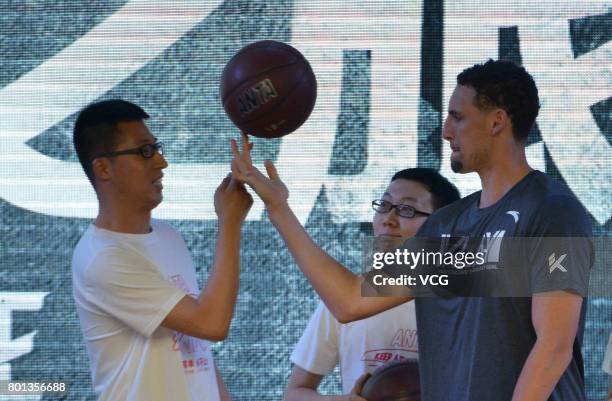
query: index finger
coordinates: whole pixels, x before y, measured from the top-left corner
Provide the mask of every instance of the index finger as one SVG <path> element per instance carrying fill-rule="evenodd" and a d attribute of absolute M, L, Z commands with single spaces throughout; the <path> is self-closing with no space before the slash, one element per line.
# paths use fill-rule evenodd
<path fill-rule="evenodd" d="M 251 154 L 250 156 L 250 151 L 253 145 L 249 143 L 249 139 L 246 133 L 245 132 L 241 132 L 241 133 L 242 155 L 243 159 L 248 165 L 252 165 Z"/>
<path fill-rule="evenodd" d="M 236 141 L 233 139 L 230 140 L 231 148 L 234 158 L 231 163 L 231 168 L 234 178 L 240 180 L 244 179 L 243 175 L 249 170 L 250 166 L 245 163 L 239 150 Z"/>
<path fill-rule="evenodd" d="M 241 160 L 241 156 L 237 143 L 234 139 L 230 139 L 231 149 L 233 155 L 235 159 Z"/>

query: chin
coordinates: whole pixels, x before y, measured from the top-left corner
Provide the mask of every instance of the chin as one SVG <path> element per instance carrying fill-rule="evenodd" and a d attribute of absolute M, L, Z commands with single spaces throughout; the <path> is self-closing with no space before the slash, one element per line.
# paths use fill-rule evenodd
<path fill-rule="evenodd" d="M 455 173 L 465 173 L 463 163 L 460 161 L 455 160 L 451 160 L 450 166 L 452 171 Z"/>
<path fill-rule="evenodd" d="M 164 197 L 160 195 L 156 197 L 152 199 L 151 198 L 150 206 L 151 210 L 157 207 L 162 202 L 163 198 Z"/>

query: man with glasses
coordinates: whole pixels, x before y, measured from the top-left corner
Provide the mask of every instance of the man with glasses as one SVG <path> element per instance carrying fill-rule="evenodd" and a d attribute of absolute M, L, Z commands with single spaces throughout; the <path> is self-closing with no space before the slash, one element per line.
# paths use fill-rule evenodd
<path fill-rule="evenodd" d="M 291 356 L 294 366 L 284 397 L 285 401 L 334 400 L 358 400 L 355 386 L 357 379 L 389 361 L 418 358 L 416 317 L 413 302 L 408 302 L 371 317 L 347 324 L 339 323 L 321 301 Z M 399 171 L 393 177 L 382 197 L 371 203 L 375 213 L 373 217 L 373 229 L 375 238 L 401 239 L 413 237 L 432 212 L 459 199 L 459 193 L 455 186 L 433 169 L 423 168 L 412 168 Z M 324 397 L 317 393 L 317 389 L 323 378 L 332 372 L 339 363 L 344 395 Z"/>
<path fill-rule="evenodd" d="M 193 260 L 180 234 L 168 224 L 151 218 L 151 212 L 162 200 L 162 172 L 168 165 L 163 155 L 163 145 L 153 136 L 144 122 L 149 116 L 141 107 L 122 100 L 110 100 L 89 105 L 80 112 L 74 128 L 74 145 L 80 162 L 95 190 L 99 203 L 99 211 L 95 220 L 86 230 L 75 249 L 72 262 L 73 293 L 91 367 L 94 390 L 99 400 L 191 401 L 196 400 L 209 401 L 231 400 L 214 364 L 208 340 L 217 341 L 226 338 L 232 317 L 238 289 L 240 232 L 242 224 L 252 203 L 252 199 L 243 186 L 227 176 L 217 189 L 214 199 L 219 225 L 213 265 L 205 288 L 199 292 Z"/>

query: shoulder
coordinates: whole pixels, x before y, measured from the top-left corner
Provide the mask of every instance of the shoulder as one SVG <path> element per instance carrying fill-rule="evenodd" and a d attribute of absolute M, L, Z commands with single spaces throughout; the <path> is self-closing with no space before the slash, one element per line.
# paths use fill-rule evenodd
<path fill-rule="evenodd" d="M 119 244 L 110 244 L 98 249 L 92 256 L 90 263 L 86 266 L 85 270 L 89 275 L 94 274 L 100 274 L 105 275 L 109 274 L 114 270 L 122 266 L 126 266 L 143 265 L 146 260 L 141 254 Z"/>
<path fill-rule="evenodd" d="M 158 265 L 144 254 L 126 246 L 109 246 L 99 250 L 93 255 L 89 262 L 81 267 L 79 283 L 92 293 L 101 294 L 104 298 L 105 294 L 113 294 L 119 298 L 133 294 L 150 292 L 154 289 L 172 286 L 164 276 Z"/>
<path fill-rule="evenodd" d="M 537 172 L 527 189 L 524 197 L 526 205 L 532 212 L 528 229 L 535 235 L 563 236 L 570 235 L 580 236 L 587 235 L 592 235 L 591 220 L 586 210 L 569 188 L 542 172 Z"/>
<path fill-rule="evenodd" d="M 83 251 L 77 254 L 76 250 L 72 268 L 73 272 L 73 283 L 78 286 L 84 286 L 87 288 L 98 288 L 112 282 L 121 282 L 120 278 L 130 272 L 136 273 L 135 269 L 129 266 L 146 266 L 146 263 L 138 260 L 138 254 L 123 247 L 120 244 L 104 243 L 93 246 L 89 244 L 83 244 Z"/>
<path fill-rule="evenodd" d="M 528 199 L 530 198 L 536 201 L 540 201 L 540 202 L 550 196 L 565 196 L 575 198 L 575 197 L 568 187 L 553 178 L 549 174 L 536 170 L 529 173 L 528 180 L 520 192 L 521 197 Z"/>
<path fill-rule="evenodd" d="M 73 264 L 73 270 L 82 271 L 86 271 L 91 270 L 92 266 L 104 265 L 112 261 L 129 256 L 130 252 L 125 246 L 120 239 L 108 232 L 102 231 L 98 229 L 92 224 L 85 232 L 74 249 L 72 264 Z"/>

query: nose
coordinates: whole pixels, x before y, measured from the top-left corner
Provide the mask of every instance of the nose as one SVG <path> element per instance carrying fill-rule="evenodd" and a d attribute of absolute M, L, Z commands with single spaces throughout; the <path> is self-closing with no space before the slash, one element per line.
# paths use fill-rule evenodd
<path fill-rule="evenodd" d="M 450 122 L 449 117 L 447 117 L 444 122 L 442 130 L 442 136 L 444 140 L 450 141 L 452 140 L 454 136 L 452 133 L 452 126 L 451 128 L 452 123 Z"/>
<path fill-rule="evenodd" d="M 161 169 L 164 169 L 168 167 L 168 163 L 163 155 L 158 151 L 156 151 L 154 156 L 155 166 Z"/>
<path fill-rule="evenodd" d="M 399 217 L 396 213 L 395 207 L 389 212 L 385 214 L 384 213 L 383 221 L 383 225 L 388 226 L 394 227 L 398 225 L 398 221 Z"/>

